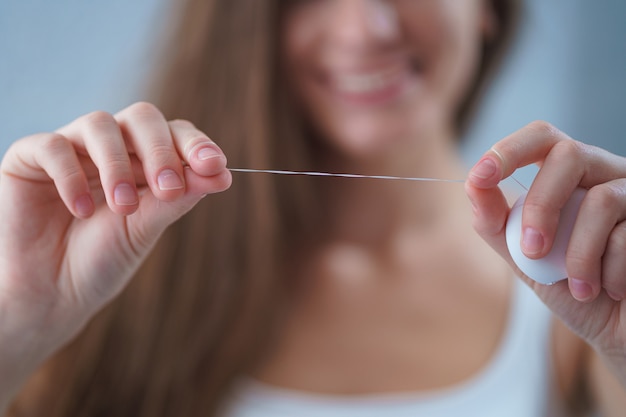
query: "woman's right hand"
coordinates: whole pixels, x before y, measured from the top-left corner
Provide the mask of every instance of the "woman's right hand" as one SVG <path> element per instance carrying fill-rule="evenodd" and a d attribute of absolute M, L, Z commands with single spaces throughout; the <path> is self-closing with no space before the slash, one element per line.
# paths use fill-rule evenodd
<path fill-rule="evenodd" d="M 147 103 L 137 103 L 114 115 L 102 112 L 95 112 L 82 117 L 52 133 L 39 134 L 20 139 L 9 148 L 0 167 L 0 407 L 8 394 L 49 355 L 72 338 L 93 315 L 122 290 L 166 227 L 186 213 L 205 195 L 227 189 L 232 181 L 224 154 L 208 137 L 186 121 L 167 121 L 157 108 Z"/>

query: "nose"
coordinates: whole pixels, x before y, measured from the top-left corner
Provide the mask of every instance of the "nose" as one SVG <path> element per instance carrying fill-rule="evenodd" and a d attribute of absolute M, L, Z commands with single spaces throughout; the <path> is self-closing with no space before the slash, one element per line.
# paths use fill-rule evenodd
<path fill-rule="evenodd" d="M 368 48 L 374 45 L 395 40 L 399 33 L 398 17 L 395 8 L 391 5 L 389 0 L 334 0 L 334 9 L 328 21 L 329 26 L 327 34 L 339 45 L 351 48 Z"/>

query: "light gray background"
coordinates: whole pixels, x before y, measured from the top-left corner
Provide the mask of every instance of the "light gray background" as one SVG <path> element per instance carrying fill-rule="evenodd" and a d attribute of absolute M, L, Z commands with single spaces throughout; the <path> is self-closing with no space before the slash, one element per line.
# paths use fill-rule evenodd
<path fill-rule="evenodd" d="M 98 109 L 114 112 L 142 97 L 142 82 L 149 72 L 169 15 L 168 0 L 109 0 L 101 2 L 89 2 L 82 0 L 0 0 L 0 156 L 12 141 L 27 134 L 54 129 L 85 113 Z M 487 98 L 475 124 L 469 133 L 463 153 L 471 164 L 495 141 L 535 119 L 549 120 L 575 138 L 604 147 L 619 154 L 626 155 L 626 17 L 626 3 L 621 0 L 527 0 L 522 33 L 510 58 Z"/>

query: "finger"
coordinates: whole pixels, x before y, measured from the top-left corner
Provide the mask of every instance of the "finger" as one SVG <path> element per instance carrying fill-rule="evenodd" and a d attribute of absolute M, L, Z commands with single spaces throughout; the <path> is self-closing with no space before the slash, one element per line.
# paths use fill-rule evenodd
<path fill-rule="evenodd" d="M 78 157 L 81 165 L 87 176 L 92 197 L 96 206 L 103 204 L 107 204 L 107 199 L 103 189 L 102 182 L 100 181 L 98 169 L 89 156 L 78 154 Z M 142 188 L 147 185 L 143 171 L 143 167 L 140 161 L 134 155 L 130 155 L 130 160 L 131 168 L 137 189 L 137 192 L 140 193 Z M 130 214 L 128 213 L 119 213 L 122 214 Z"/>
<path fill-rule="evenodd" d="M 57 131 L 66 137 L 80 150 L 93 161 L 98 170 L 99 176 L 108 206 L 115 212 L 124 215 L 131 214 L 136 210 L 138 202 L 135 180 L 125 142 L 118 125 L 113 116 L 105 112 L 97 111 L 82 117 Z"/>
<path fill-rule="evenodd" d="M 107 204 L 105 194 L 102 188 L 102 183 L 99 177 L 99 172 L 97 167 L 88 155 L 78 153 L 77 156 L 80 164 L 84 172 L 85 172 L 92 195 L 97 206 L 101 204 Z M 140 161 L 132 155 L 130 157 L 131 170 L 135 180 L 136 186 L 139 188 L 146 186 L 145 178 L 143 172 L 143 168 Z"/>
<path fill-rule="evenodd" d="M 205 134 L 194 126 L 191 122 L 184 120 L 175 120 L 169 122 L 171 132 L 178 150 L 187 164 L 198 174 L 204 176 L 211 176 L 216 175 L 226 168 L 227 163 L 226 158 L 220 148 Z"/>
<path fill-rule="evenodd" d="M 530 124 L 501 140 L 492 147 L 469 172 L 468 178 L 476 187 L 485 188 L 495 187 L 503 178 L 508 177 L 518 168 L 535 163 L 542 165 L 546 157 L 557 143 L 564 141 L 573 141 L 570 137 L 547 122 L 538 121 Z M 617 178 L 626 177 L 626 159 L 596 147 L 576 142 L 585 162 L 583 174 L 579 185 L 586 188 Z"/>
<path fill-rule="evenodd" d="M 623 221 L 614 227 L 610 235 L 606 250 L 602 259 L 602 284 L 607 293 L 613 300 L 620 301 L 626 298 L 626 275 L 624 271 L 626 271 L 626 256 L 623 255 L 626 253 L 626 222 Z"/>
<path fill-rule="evenodd" d="M 138 248 L 151 245 L 169 225 L 186 213 L 206 195 L 223 191 L 229 188 L 232 180 L 231 172 L 225 169 L 216 175 L 208 177 L 198 175 L 189 167 L 185 167 L 183 171 L 185 176 L 185 181 L 187 185 L 184 195 L 173 201 L 160 201 L 151 193 L 145 193 L 141 198 L 137 216 L 129 216 L 128 221 L 130 238 L 134 247 Z"/>
<path fill-rule="evenodd" d="M 172 201 L 184 194 L 185 186 L 181 158 L 173 142 L 168 123 L 160 111 L 151 104 L 142 102 L 134 104 L 118 113 L 115 117 L 119 124 L 125 138 L 143 164 L 145 177 L 150 188 L 157 198 L 164 201 Z"/>
<path fill-rule="evenodd" d="M 468 181 L 465 185 L 466 193 L 472 205 L 474 215 L 473 226 L 477 233 L 491 246 L 499 253 L 507 259 L 510 259 L 506 245 L 505 233 L 506 221 L 509 210 L 506 198 L 499 188 L 484 189 L 476 187 Z"/>
<path fill-rule="evenodd" d="M 88 155 L 80 154 L 77 155 L 81 165 L 91 184 L 101 186 L 98 169 L 97 167 Z M 135 155 L 129 155 L 131 169 L 137 187 L 141 187 L 147 185 L 146 179 L 143 170 L 142 164 Z"/>
<path fill-rule="evenodd" d="M 501 140 L 490 149 L 469 172 L 468 179 L 476 188 L 491 188 L 497 186 L 500 181 L 509 176 L 518 168 L 543 160 L 550 150 L 556 143 L 569 137 L 548 123 L 542 122 L 534 122 Z"/>
<path fill-rule="evenodd" d="M 623 262 L 624 252 L 618 252 L 623 249 L 620 231 L 615 226 L 626 218 L 626 210 L 624 203 L 626 199 L 626 180 L 616 180 L 593 187 L 588 191 L 581 205 L 568 247 L 566 258 L 566 263 L 572 294 L 575 298 L 581 301 L 592 301 L 600 292 L 602 287 L 617 294 L 622 292 L 626 283 L 624 276 L 626 269 L 622 269 L 621 273 L 617 270 Z"/>
<path fill-rule="evenodd" d="M 522 250 L 527 257 L 534 259 L 541 258 L 549 253 L 553 245 L 559 221 L 561 210 L 566 203 L 584 175 L 585 167 L 585 152 L 581 148 L 584 144 L 571 140 L 563 140 L 555 143 L 547 154 L 539 171 L 529 190 L 523 207 L 522 224 Z"/>
<path fill-rule="evenodd" d="M 9 149 L 4 159 L 2 174 L 20 178 L 28 181 L 45 182 L 52 180 L 62 201 L 70 212 L 78 218 L 88 218 L 94 213 L 94 204 L 89 188 L 88 181 L 72 143 L 60 134 L 51 133 L 34 135 L 15 142 Z"/>
<path fill-rule="evenodd" d="M 198 195 L 202 197 L 227 190 L 230 186 L 232 182 L 232 177 L 231 172 L 227 169 L 221 170 L 218 174 L 211 176 L 203 176 L 198 174 L 189 167 L 185 167 L 185 177 L 188 184 L 188 194 L 193 195 Z"/>
<path fill-rule="evenodd" d="M 468 180 L 465 185 L 466 192 L 472 204 L 474 215 L 473 226 L 476 231 L 515 271 L 517 276 L 533 288 L 537 286 L 536 282 L 529 278 L 520 270 L 511 257 L 506 240 L 506 226 L 509 210 L 507 199 L 503 192 L 498 188 L 485 189 L 474 187 Z"/>

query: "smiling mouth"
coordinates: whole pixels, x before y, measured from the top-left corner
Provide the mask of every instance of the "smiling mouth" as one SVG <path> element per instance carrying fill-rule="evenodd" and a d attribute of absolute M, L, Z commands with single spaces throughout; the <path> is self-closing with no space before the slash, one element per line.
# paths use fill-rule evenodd
<path fill-rule="evenodd" d="M 385 89 L 397 83 L 401 77 L 401 71 L 395 70 L 396 69 L 390 71 L 359 74 L 342 75 L 335 77 L 334 82 L 336 88 L 341 92 L 357 94 L 362 93 L 370 93 Z"/>
<path fill-rule="evenodd" d="M 389 103 L 399 98 L 410 88 L 414 81 L 419 67 L 416 65 L 397 65 L 389 67 L 375 70 L 368 70 L 337 72 L 331 74 L 327 80 L 327 85 L 330 89 L 339 99 L 353 104 L 368 105 L 380 105 Z"/>

